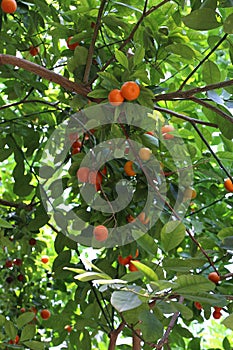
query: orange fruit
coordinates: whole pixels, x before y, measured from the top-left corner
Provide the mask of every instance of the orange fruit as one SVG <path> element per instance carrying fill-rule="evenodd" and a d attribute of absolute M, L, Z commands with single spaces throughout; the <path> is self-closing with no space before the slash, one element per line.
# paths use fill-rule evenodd
<path fill-rule="evenodd" d="M 49 258 L 49 257 L 45 255 L 45 257 L 44 255 L 41 259 L 41 262 L 46 264 L 47 262 L 48 264 Z"/>
<path fill-rule="evenodd" d="M 108 97 L 109 103 L 113 105 L 114 106 L 118 106 L 122 104 L 124 100 L 124 97 L 122 95 L 120 90 L 118 89 L 113 89 L 108 95 Z"/>
<path fill-rule="evenodd" d="M 119 254 L 118 259 L 119 264 L 124 265 L 124 266 L 129 264 L 132 258 L 132 255 L 128 255 L 128 256 L 124 258 L 120 255 Z"/>
<path fill-rule="evenodd" d="M 150 159 L 152 152 L 149 148 L 145 147 L 144 147 L 140 149 L 139 152 L 139 156 L 141 160 L 148 161 Z"/>
<path fill-rule="evenodd" d="M 216 319 L 220 319 L 222 315 L 221 312 L 215 311 L 213 313 L 213 317 Z"/>
<path fill-rule="evenodd" d="M 93 233 L 94 236 L 97 241 L 105 241 L 108 237 L 108 229 L 103 225 L 99 225 L 94 228 Z"/>
<path fill-rule="evenodd" d="M 138 216 L 138 218 L 141 222 L 141 223 L 145 225 L 149 223 L 150 219 L 147 217 L 146 219 L 146 215 L 145 212 L 141 212 Z"/>
<path fill-rule="evenodd" d="M 189 187 L 185 189 L 184 194 L 183 201 L 192 200 L 190 199 L 195 199 L 197 195 L 197 194 L 196 190 L 191 187 Z"/>
<path fill-rule="evenodd" d="M 78 147 L 76 148 L 72 148 L 71 154 L 74 155 L 78 153 L 80 153 L 81 149 Z"/>
<path fill-rule="evenodd" d="M 35 56 L 39 54 L 40 48 L 38 47 L 30 46 L 29 51 L 29 53 L 32 55 L 30 56 Z"/>
<path fill-rule="evenodd" d="M 72 326 L 71 325 L 66 325 L 64 328 L 69 334 L 72 330 Z"/>
<path fill-rule="evenodd" d="M 219 312 L 223 309 L 220 307 L 214 306 L 214 308 L 216 312 Z"/>
<path fill-rule="evenodd" d="M 202 308 L 202 305 L 198 302 L 194 302 L 194 306 L 199 310 L 203 309 Z"/>
<path fill-rule="evenodd" d="M 133 168 L 133 161 L 127 161 L 124 166 L 124 170 L 127 175 L 130 176 L 135 176 L 136 174 L 136 173 Z"/>
<path fill-rule="evenodd" d="M 220 280 L 220 277 L 218 273 L 216 272 L 211 272 L 210 274 L 209 272 L 208 278 L 209 280 L 217 284 Z"/>
<path fill-rule="evenodd" d="M 128 215 L 127 215 L 126 219 L 128 223 L 134 222 L 136 219 L 130 214 Z"/>
<path fill-rule="evenodd" d="M 67 47 L 71 50 L 75 50 L 76 47 L 80 45 L 79 44 L 78 42 L 72 43 L 69 42 L 73 39 L 73 36 L 70 36 L 66 41 Z"/>
<path fill-rule="evenodd" d="M 45 309 L 41 310 L 40 314 L 42 318 L 42 319 L 46 320 L 50 318 L 51 314 L 49 310 Z"/>
<path fill-rule="evenodd" d="M 232 192 L 233 192 L 233 184 L 230 178 L 227 178 L 224 182 L 224 186 L 227 191 Z"/>
<path fill-rule="evenodd" d="M 132 272 L 138 271 L 137 267 L 132 263 L 131 262 L 130 260 L 129 265 L 129 270 Z M 137 260 L 132 260 L 135 261 L 139 261 Z"/>
<path fill-rule="evenodd" d="M 136 82 L 132 81 L 128 81 L 123 84 L 120 91 L 122 96 L 129 101 L 131 101 L 137 99 L 140 94 L 140 88 L 138 84 Z"/>
<path fill-rule="evenodd" d="M 164 139 L 173 139 L 174 137 L 174 135 L 171 135 L 170 132 L 172 132 L 176 129 L 171 125 L 164 125 L 161 129 L 162 134 Z"/>
<path fill-rule="evenodd" d="M 1 8 L 3 12 L 7 13 L 12 14 L 16 11 L 17 7 L 17 4 L 15 0 L 2 0 L 1 4 Z"/>
<path fill-rule="evenodd" d="M 80 167 L 77 172 L 76 175 L 76 176 L 80 182 L 82 182 L 87 183 L 89 180 L 89 174 L 90 172 L 89 168 L 85 167 Z"/>

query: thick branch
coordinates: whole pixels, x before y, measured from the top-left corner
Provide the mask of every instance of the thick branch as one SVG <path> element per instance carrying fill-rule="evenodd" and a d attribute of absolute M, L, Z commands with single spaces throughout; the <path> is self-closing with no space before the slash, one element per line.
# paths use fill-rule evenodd
<path fill-rule="evenodd" d="M 24 69 L 25 70 L 33 73 L 47 80 L 55 83 L 59 85 L 65 89 L 69 91 L 74 92 L 85 97 L 87 96 L 87 95 L 90 91 L 88 88 L 71 81 L 68 79 L 39 65 L 21 58 L 16 57 L 11 55 L 1 54 L 0 55 L 0 65 L 4 65 L 7 64 Z"/>
<path fill-rule="evenodd" d="M 177 98 L 181 98 L 185 99 L 189 98 L 198 93 L 205 92 L 217 89 L 222 88 L 233 85 L 233 79 L 231 79 L 229 80 L 217 83 L 207 85 L 203 87 L 195 87 L 195 88 L 184 91 L 177 90 L 177 91 L 169 93 L 162 94 L 155 96 L 154 101 L 167 100 L 173 100 Z"/>
<path fill-rule="evenodd" d="M 124 321 L 122 322 L 121 322 L 117 329 L 111 331 L 109 335 L 110 339 L 110 344 L 109 342 L 108 350 L 115 350 L 116 346 L 116 342 L 119 334 L 120 334 L 124 327 L 125 327 L 126 323 Z"/>
<path fill-rule="evenodd" d="M 107 0 L 102 0 L 99 10 L 96 23 L 95 24 L 94 32 L 92 38 L 88 53 L 87 62 L 84 74 L 83 82 L 86 83 L 88 83 L 92 62 L 92 60 L 94 52 L 95 44 L 97 37 L 99 28 L 101 23 L 101 19 L 104 8 L 106 1 Z"/>
<path fill-rule="evenodd" d="M 132 350 L 141 350 L 141 340 L 139 336 L 140 336 L 140 333 L 141 335 L 140 329 L 138 329 L 134 331 L 132 335 L 133 344 L 132 346 Z"/>

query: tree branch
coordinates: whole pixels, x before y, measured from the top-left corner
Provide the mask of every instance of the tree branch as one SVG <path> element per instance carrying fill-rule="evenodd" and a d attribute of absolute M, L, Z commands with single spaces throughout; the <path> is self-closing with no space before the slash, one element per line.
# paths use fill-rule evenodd
<path fill-rule="evenodd" d="M 99 10 L 96 23 L 95 25 L 94 32 L 92 38 L 92 39 L 88 52 L 88 54 L 86 66 L 84 74 L 83 81 L 85 84 L 88 83 L 92 62 L 92 60 L 94 52 L 95 44 L 97 37 L 99 28 L 101 24 L 101 19 L 105 4 L 108 1 L 106 0 L 102 0 Z"/>
<path fill-rule="evenodd" d="M 116 344 L 116 343 L 118 336 L 121 332 L 125 326 L 126 324 L 124 320 L 123 322 L 121 322 L 117 329 L 113 330 L 109 333 L 110 342 L 108 348 L 108 350 L 115 350 Z"/>
<path fill-rule="evenodd" d="M 86 97 L 87 95 L 90 91 L 90 89 L 81 85 L 71 81 L 65 77 L 61 75 L 51 71 L 39 65 L 21 58 L 16 57 L 11 55 L 4 54 L 0 54 L 0 66 L 3 65 L 8 64 L 16 67 L 23 68 L 23 69 L 41 77 L 47 80 L 55 83 L 59 85 L 65 89 L 69 91 L 74 92 L 82 96 Z"/>
<path fill-rule="evenodd" d="M 228 34 L 225 34 L 217 43 L 212 49 L 199 63 L 193 70 L 185 79 L 182 83 L 179 88 L 179 90 L 182 90 L 184 86 L 185 86 L 187 82 L 192 76 L 200 67 L 212 54 L 222 43 L 227 38 Z"/>
<path fill-rule="evenodd" d="M 132 335 L 132 339 L 133 343 L 132 346 L 132 350 L 141 350 L 141 341 L 140 337 L 139 337 L 141 333 L 140 330 L 141 329 L 136 329 L 138 330 L 133 331 Z"/>

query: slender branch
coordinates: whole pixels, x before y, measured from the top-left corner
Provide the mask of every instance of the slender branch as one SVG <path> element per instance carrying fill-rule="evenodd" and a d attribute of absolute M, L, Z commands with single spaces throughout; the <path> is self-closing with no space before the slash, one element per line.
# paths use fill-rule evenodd
<path fill-rule="evenodd" d="M 132 334 L 132 342 L 133 342 L 132 346 L 132 350 L 141 350 L 141 341 L 140 337 L 139 337 L 141 333 L 140 330 L 141 329 L 139 329 L 135 330 Z"/>
<path fill-rule="evenodd" d="M 110 342 L 108 348 L 108 350 L 115 350 L 116 344 L 117 339 L 119 335 L 124 328 L 126 324 L 124 320 L 123 322 L 121 322 L 117 329 L 113 330 L 109 333 Z"/>
<path fill-rule="evenodd" d="M 128 37 L 124 40 L 124 42 L 120 45 L 119 50 L 121 50 L 130 42 L 134 35 L 136 31 L 144 19 L 145 18 L 162 6 L 171 0 L 163 0 L 162 2 L 157 5 L 153 6 L 146 12 L 144 12 L 138 21 L 135 25 Z M 115 60 L 115 56 L 113 55 L 105 64 L 102 68 L 101 71 L 105 71 L 108 66 Z M 96 78 L 94 78 L 93 82 Z"/>
<path fill-rule="evenodd" d="M 84 74 L 83 81 L 85 84 L 88 83 L 92 62 L 92 60 L 94 52 L 95 44 L 97 37 L 99 28 L 101 24 L 101 19 L 105 5 L 107 1 L 108 0 L 102 0 L 99 10 L 93 34 L 92 39 L 88 52 L 88 54 L 86 66 Z"/>
<path fill-rule="evenodd" d="M 167 343 L 168 339 L 169 336 L 171 331 L 175 325 L 175 324 L 180 313 L 181 312 L 175 312 L 172 317 L 170 322 L 163 336 L 156 347 L 158 350 L 162 349 L 165 343 Z M 179 302 L 181 305 L 184 301 L 184 298 L 181 296 L 179 300 Z"/>
<path fill-rule="evenodd" d="M 38 99 L 27 100 L 23 99 L 17 102 L 14 102 L 6 105 L 0 106 L 0 110 L 1 110 L 9 108 L 20 105 L 20 104 L 31 103 L 38 103 L 48 105 L 55 108 L 59 110 L 62 110 L 62 108 L 57 107 L 57 104 L 60 102 L 52 103 L 42 100 L 36 100 Z"/>
<path fill-rule="evenodd" d="M 156 105 L 155 107 L 154 105 L 154 109 L 160 111 L 174 116 L 180 119 L 186 120 L 192 124 L 194 123 L 208 126 L 216 128 L 218 128 L 218 125 L 214 123 L 209 122 L 200 120 L 199 119 L 191 118 L 187 116 L 171 110 L 166 108 L 160 107 Z"/>
<path fill-rule="evenodd" d="M 199 63 L 193 70 L 185 79 L 180 86 L 178 90 L 182 90 L 184 86 L 185 86 L 187 82 L 192 76 L 200 67 L 214 52 L 222 43 L 227 38 L 228 34 L 225 34 L 216 44 L 212 49 Z"/>
<path fill-rule="evenodd" d="M 218 114 L 228 121 L 231 121 L 229 122 L 233 123 L 233 117 L 230 116 L 224 112 L 219 108 L 201 99 L 194 97 L 192 97 L 189 99 L 211 110 Z"/>
<path fill-rule="evenodd" d="M 196 131 L 200 137 L 202 141 L 203 141 L 214 158 L 219 165 L 220 167 L 231 180 L 233 183 L 233 178 L 231 174 L 228 171 L 221 161 L 216 155 L 214 151 L 212 149 L 208 142 L 202 133 L 198 128 L 196 124 L 194 122 L 193 126 Z"/>
<path fill-rule="evenodd" d="M 204 210 L 207 209 L 212 206 L 218 203 L 223 201 L 226 198 L 225 195 L 223 196 L 219 199 L 218 199 L 207 205 L 200 208 L 201 209 L 195 210 L 196 211 L 190 213 L 185 216 L 185 217 L 189 217 L 195 215 Z"/>
<path fill-rule="evenodd" d="M 3 65 L 8 64 L 17 67 L 25 69 L 25 70 L 33 73 L 47 80 L 55 83 L 59 85 L 65 89 L 69 91 L 74 92 L 85 97 L 87 96 L 87 95 L 90 91 L 88 88 L 76 83 L 71 81 L 65 77 L 61 75 L 51 71 L 39 65 L 21 58 L 16 57 L 11 55 L 1 54 L 0 55 L 0 66 Z"/>

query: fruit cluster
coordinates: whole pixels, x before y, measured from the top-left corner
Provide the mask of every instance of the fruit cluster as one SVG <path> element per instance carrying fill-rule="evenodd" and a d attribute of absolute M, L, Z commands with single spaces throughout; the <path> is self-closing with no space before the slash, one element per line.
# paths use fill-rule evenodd
<path fill-rule="evenodd" d="M 77 172 L 76 175 L 78 180 L 83 183 L 87 183 L 91 184 L 95 186 L 96 191 L 98 191 L 101 189 L 101 185 L 103 177 L 100 171 L 92 170 L 91 170 L 87 167 L 80 167 Z"/>
<path fill-rule="evenodd" d="M 129 101 L 131 101 L 135 100 L 139 97 L 140 93 L 140 88 L 138 84 L 136 82 L 132 81 L 128 81 L 123 84 L 120 90 L 118 89 L 112 89 L 108 95 L 108 99 L 111 105 L 112 104 L 114 106 L 118 106 L 123 103 L 125 99 Z"/>
<path fill-rule="evenodd" d="M 137 249 L 134 257 L 131 254 L 124 258 L 120 255 L 118 257 L 118 261 L 120 265 L 126 266 L 128 265 L 129 270 L 132 272 L 138 271 L 137 267 L 131 262 L 134 261 L 139 261 L 135 259 L 136 257 L 137 258 L 139 254 L 139 250 Z"/>

